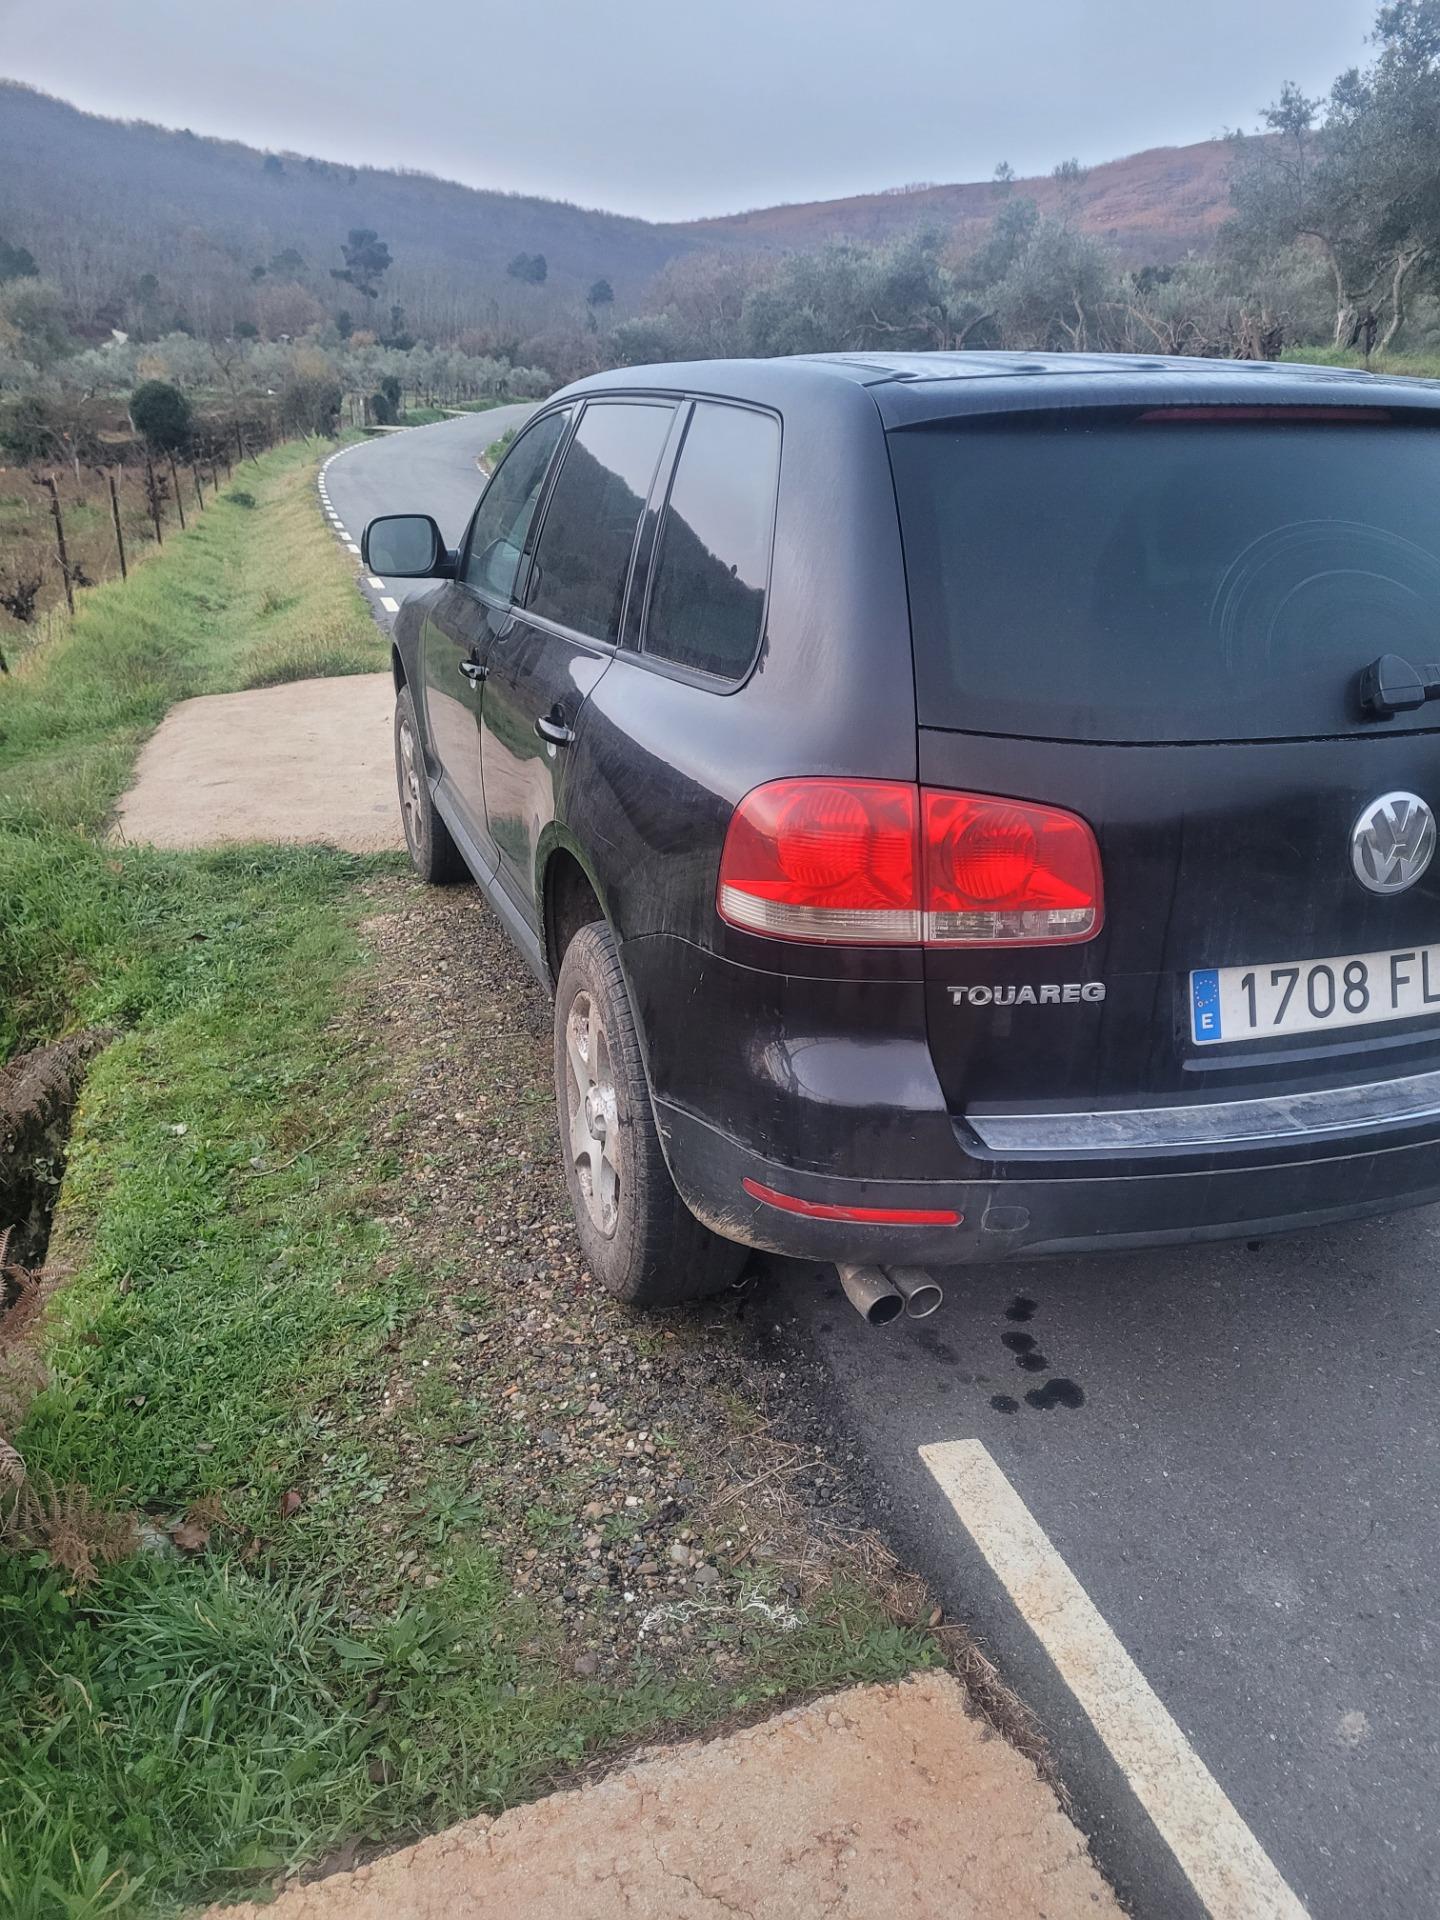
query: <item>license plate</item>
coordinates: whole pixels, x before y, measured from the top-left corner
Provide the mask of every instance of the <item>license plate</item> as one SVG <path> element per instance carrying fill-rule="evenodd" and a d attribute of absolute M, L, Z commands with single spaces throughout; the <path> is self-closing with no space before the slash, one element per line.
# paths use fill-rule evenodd
<path fill-rule="evenodd" d="M 1196 1044 L 1211 1044 L 1425 1017 L 1440 1020 L 1440 944 L 1417 948 L 1259 966 L 1198 969 L 1190 975 L 1192 1035 Z"/>

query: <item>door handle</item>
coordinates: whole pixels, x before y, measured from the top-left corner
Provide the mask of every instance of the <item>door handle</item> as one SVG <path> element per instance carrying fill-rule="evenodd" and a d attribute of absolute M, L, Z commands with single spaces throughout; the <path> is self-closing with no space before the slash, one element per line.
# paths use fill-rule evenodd
<path fill-rule="evenodd" d="M 538 717 L 535 723 L 535 732 L 541 739 L 554 744 L 568 744 L 575 738 L 574 731 L 568 724 L 552 715 Z"/>
<path fill-rule="evenodd" d="M 487 670 L 486 666 L 478 661 L 468 660 L 459 663 L 459 672 L 474 686 L 485 678 Z"/>

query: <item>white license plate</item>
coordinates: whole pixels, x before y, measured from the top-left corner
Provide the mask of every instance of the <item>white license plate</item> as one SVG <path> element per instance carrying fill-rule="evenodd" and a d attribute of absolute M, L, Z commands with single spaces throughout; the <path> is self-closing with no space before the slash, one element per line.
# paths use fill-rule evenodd
<path fill-rule="evenodd" d="M 1440 1021 L 1440 944 L 1424 947 L 1277 964 L 1195 970 L 1190 975 L 1192 1036 L 1197 1044 L 1253 1040 L 1273 1036 L 1426 1017 Z"/>

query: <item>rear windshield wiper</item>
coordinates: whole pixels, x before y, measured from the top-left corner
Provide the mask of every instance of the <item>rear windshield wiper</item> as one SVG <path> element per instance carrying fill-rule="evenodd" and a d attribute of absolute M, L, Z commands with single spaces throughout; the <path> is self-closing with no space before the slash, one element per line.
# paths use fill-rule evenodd
<path fill-rule="evenodd" d="M 1417 667 L 1397 654 L 1389 653 L 1379 657 L 1360 673 L 1357 690 L 1361 711 L 1366 718 L 1389 719 L 1402 712 L 1414 710 L 1432 699 L 1440 698 L 1440 662 L 1427 663 Z"/>

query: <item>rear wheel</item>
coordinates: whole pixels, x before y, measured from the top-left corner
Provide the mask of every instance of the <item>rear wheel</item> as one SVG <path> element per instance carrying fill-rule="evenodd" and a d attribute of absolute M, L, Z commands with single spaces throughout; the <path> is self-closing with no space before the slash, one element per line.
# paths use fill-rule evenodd
<path fill-rule="evenodd" d="M 417 874 L 430 884 L 447 884 L 465 878 L 468 870 L 448 829 L 435 809 L 427 778 L 414 703 L 408 686 L 402 686 L 397 693 L 394 722 L 395 762 L 402 820 L 408 853 Z"/>
<path fill-rule="evenodd" d="M 558 980 L 554 1025 L 557 1104 L 565 1174 L 583 1252 L 591 1270 L 611 1294 L 638 1307 L 657 1307 L 704 1297 L 723 1289 L 739 1275 L 747 1250 L 710 1232 L 686 1209 L 673 1184 L 660 1147 L 636 1031 L 613 937 L 602 921 L 582 927 L 566 950 Z"/>

